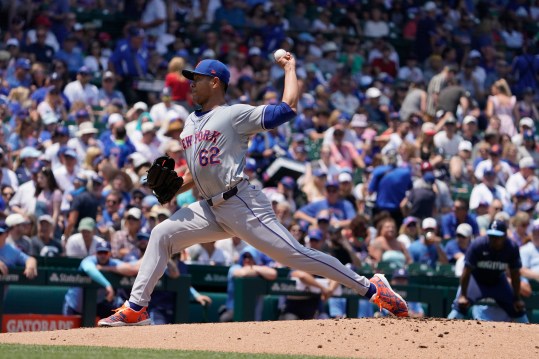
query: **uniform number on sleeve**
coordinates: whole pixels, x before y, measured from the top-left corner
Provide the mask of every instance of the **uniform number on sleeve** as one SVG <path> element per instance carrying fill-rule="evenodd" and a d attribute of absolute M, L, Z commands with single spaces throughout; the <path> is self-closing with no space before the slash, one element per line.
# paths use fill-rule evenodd
<path fill-rule="evenodd" d="M 201 166 L 214 165 L 222 163 L 219 159 L 220 150 L 218 147 L 214 146 L 209 149 L 210 150 L 202 149 L 199 153 L 199 162 Z"/>

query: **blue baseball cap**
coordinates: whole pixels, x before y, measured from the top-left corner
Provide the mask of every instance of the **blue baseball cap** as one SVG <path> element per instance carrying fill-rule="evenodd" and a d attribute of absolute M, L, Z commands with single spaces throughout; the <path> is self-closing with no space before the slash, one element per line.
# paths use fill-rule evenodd
<path fill-rule="evenodd" d="M 29 59 L 25 58 L 18 58 L 15 64 L 16 69 L 17 68 L 22 68 L 26 70 L 30 70 L 31 66 L 31 63 Z"/>
<path fill-rule="evenodd" d="M 78 69 L 78 73 L 81 74 L 89 75 L 91 74 L 91 70 L 86 66 L 83 66 Z"/>
<path fill-rule="evenodd" d="M 4 222 L 6 221 L 0 221 L 0 234 L 6 233 L 9 229 L 8 225 Z"/>
<path fill-rule="evenodd" d="M 194 79 L 194 75 L 197 74 L 205 76 L 216 77 L 222 82 L 226 85 L 228 85 L 230 77 L 230 73 L 227 67 L 221 62 L 217 60 L 209 59 L 205 59 L 198 63 L 198 64 L 194 70 L 183 70 L 182 73 L 187 79 L 192 80 Z"/>
<path fill-rule="evenodd" d="M 141 37 L 145 36 L 145 32 L 144 29 L 137 27 L 130 27 L 128 31 L 130 37 Z"/>
<path fill-rule="evenodd" d="M 295 134 L 294 134 L 292 138 L 294 142 L 305 142 L 305 135 L 301 133 L 297 133 Z"/>
<path fill-rule="evenodd" d="M 256 171 L 257 167 L 256 160 L 252 158 L 248 158 L 246 159 L 245 170 L 253 171 Z"/>
<path fill-rule="evenodd" d="M 318 229 L 312 229 L 308 231 L 308 235 L 310 240 L 314 240 L 319 241 L 323 240 L 323 233 Z"/>
<path fill-rule="evenodd" d="M 332 180 L 328 181 L 327 181 L 325 186 L 328 187 L 333 187 L 338 188 L 339 186 L 339 182 Z"/>
<path fill-rule="evenodd" d="M 70 147 L 66 146 L 62 146 L 59 150 L 58 152 L 58 156 L 62 155 L 71 157 L 75 158 L 79 157 L 78 156 L 75 150 Z"/>
<path fill-rule="evenodd" d="M 317 215 L 317 221 L 318 223 L 322 222 L 326 222 L 328 223 L 330 222 L 330 218 L 329 214 L 322 212 L 320 213 L 322 214 Z"/>
<path fill-rule="evenodd" d="M 144 240 L 148 241 L 150 238 L 150 234 L 148 233 L 142 232 L 138 232 L 136 235 L 137 240 Z"/>
<path fill-rule="evenodd" d="M 288 189 L 294 189 L 295 187 L 295 182 L 293 178 L 289 176 L 284 176 L 280 181 L 281 185 L 282 183 L 284 187 Z"/>
<path fill-rule="evenodd" d="M 319 168 L 318 168 L 314 170 L 313 171 L 313 176 L 318 177 L 326 177 L 327 175 L 327 174 L 323 169 Z"/>
<path fill-rule="evenodd" d="M 423 176 L 423 180 L 427 183 L 432 184 L 435 182 L 435 177 L 433 172 L 426 172 Z"/>
<path fill-rule="evenodd" d="M 55 135 L 58 136 L 69 136 L 69 129 L 65 126 L 58 126 L 55 131 Z"/>
<path fill-rule="evenodd" d="M 108 242 L 106 242 L 102 241 L 104 242 L 99 242 L 96 246 L 96 253 L 101 252 L 111 252 L 111 244 Z"/>
<path fill-rule="evenodd" d="M 76 117 L 89 117 L 89 114 L 87 110 L 85 109 L 81 109 L 76 112 Z"/>
<path fill-rule="evenodd" d="M 506 223 L 500 220 L 494 220 L 489 226 L 487 231 L 486 232 L 488 236 L 502 237 L 506 235 L 507 230 L 507 226 Z"/>

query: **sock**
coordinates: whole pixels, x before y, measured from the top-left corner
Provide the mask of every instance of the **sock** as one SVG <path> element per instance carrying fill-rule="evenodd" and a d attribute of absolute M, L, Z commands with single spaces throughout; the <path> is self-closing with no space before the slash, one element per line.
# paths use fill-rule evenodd
<path fill-rule="evenodd" d="M 136 311 L 140 311 L 143 307 L 134 303 L 130 301 L 127 303 L 129 303 L 129 307 L 134 310 Z"/>
<path fill-rule="evenodd" d="M 368 290 L 365 295 L 366 298 L 371 299 L 374 294 L 376 294 L 377 290 L 375 285 L 372 283 L 370 283 L 370 286 Z"/>

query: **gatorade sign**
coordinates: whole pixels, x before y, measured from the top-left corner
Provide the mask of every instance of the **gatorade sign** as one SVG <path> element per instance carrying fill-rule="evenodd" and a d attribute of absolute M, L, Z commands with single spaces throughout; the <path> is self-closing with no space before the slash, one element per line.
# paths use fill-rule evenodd
<path fill-rule="evenodd" d="M 63 330 L 67 329 L 80 328 L 81 324 L 81 316 L 50 315 L 28 314 L 4 314 L 2 318 L 2 332 L 15 332 L 38 331 Z"/>

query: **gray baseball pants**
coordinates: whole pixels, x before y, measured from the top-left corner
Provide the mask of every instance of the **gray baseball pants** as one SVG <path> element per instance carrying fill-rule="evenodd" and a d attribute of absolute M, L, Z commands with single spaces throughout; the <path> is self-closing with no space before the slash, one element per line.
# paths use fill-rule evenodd
<path fill-rule="evenodd" d="M 158 225 L 152 230 L 149 242 L 130 296 L 130 301 L 141 306 L 147 306 L 155 286 L 165 270 L 168 261 L 171 256 L 192 245 L 237 236 L 283 265 L 334 280 L 364 295 L 370 286 L 369 280 L 346 267 L 332 256 L 302 246 L 277 220 L 267 197 L 261 191 L 243 180 L 238 186 L 238 193 L 229 199 L 211 207 L 204 199 L 177 211 L 167 220 Z"/>

